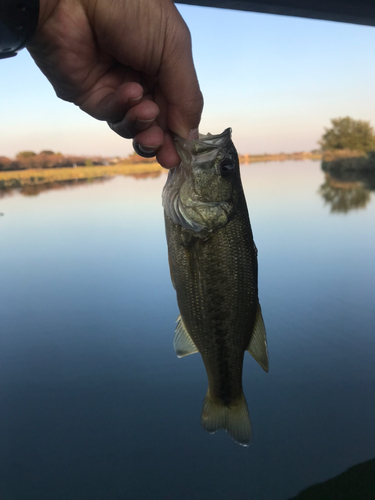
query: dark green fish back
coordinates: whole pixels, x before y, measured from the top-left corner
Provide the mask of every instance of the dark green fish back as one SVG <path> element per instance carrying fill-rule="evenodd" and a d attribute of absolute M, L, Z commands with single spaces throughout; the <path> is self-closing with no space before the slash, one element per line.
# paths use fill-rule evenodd
<path fill-rule="evenodd" d="M 251 429 L 246 402 L 242 388 L 242 372 L 244 352 L 248 350 L 265 370 L 269 369 L 264 327 L 258 300 L 258 287 L 257 252 L 253 239 L 246 203 L 241 183 L 237 153 L 230 139 L 230 129 L 218 136 L 206 136 L 209 142 L 195 141 L 192 146 L 185 141 L 181 152 L 182 165 L 170 173 L 163 195 L 168 251 L 172 281 L 176 290 L 180 313 L 174 342 L 177 355 L 183 356 L 199 351 L 205 364 L 209 385 L 202 412 L 202 426 L 210 432 L 222 428 L 228 431 L 235 440 L 246 445 L 250 441 Z M 216 140 L 218 145 L 216 152 L 212 146 Z"/>
<path fill-rule="evenodd" d="M 224 228 L 218 230 L 205 239 L 190 235 L 180 226 L 175 226 L 166 217 L 167 236 L 169 244 L 169 253 L 171 272 L 177 292 L 178 303 L 182 319 L 205 363 L 211 388 L 215 395 L 227 403 L 239 396 L 242 391 L 241 379 L 243 357 L 249 343 L 254 324 L 258 301 L 256 252 L 246 214 L 237 213 Z"/>

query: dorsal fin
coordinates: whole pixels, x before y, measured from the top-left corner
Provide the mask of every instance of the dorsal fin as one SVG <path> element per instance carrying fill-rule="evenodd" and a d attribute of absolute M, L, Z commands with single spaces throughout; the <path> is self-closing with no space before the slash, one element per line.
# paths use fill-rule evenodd
<path fill-rule="evenodd" d="M 177 324 L 175 331 L 175 335 L 173 343 L 174 347 L 176 353 L 179 358 L 192 354 L 199 352 L 189 334 L 186 328 L 180 314 L 176 320 Z"/>
<path fill-rule="evenodd" d="M 269 366 L 268 357 L 268 352 L 267 345 L 266 332 L 264 322 L 262 317 L 261 308 L 258 302 L 256 318 L 253 330 L 249 344 L 247 350 L 267 373 Z"/>

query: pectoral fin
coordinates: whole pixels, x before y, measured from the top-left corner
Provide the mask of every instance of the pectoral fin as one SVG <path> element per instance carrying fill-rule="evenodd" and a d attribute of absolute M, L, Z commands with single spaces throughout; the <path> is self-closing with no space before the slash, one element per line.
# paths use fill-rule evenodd
<path fill-rule="evenodd" d="M 173 343 L 174 347 L 176 353 L 179 358 L 192 354 L 199 352 L 189 334 L 186 328 L 180 315 L 179 315 L 177 319 L 177 325 L 175 331 L 175 335 Z"/>
<path fill-rule="evenodd" d="M 260 304 L 257 309 L 256 318 L 250 342 L 247 348 L 247 350 L 254 358 L 267 373 L 269 366 L 268 358 L 268 354 L 266 334 L 265 326 L 263 321 Z"/>

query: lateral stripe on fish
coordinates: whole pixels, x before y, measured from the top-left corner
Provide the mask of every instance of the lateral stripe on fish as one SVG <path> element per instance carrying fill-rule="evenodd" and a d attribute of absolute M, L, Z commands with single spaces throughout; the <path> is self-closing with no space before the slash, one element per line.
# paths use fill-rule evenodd
<path fill-rule="evenodd" d="M 258 283 L 257 250 L 254 243 L 245 198 L 241 184 L 238 155 L 231 139 L 231 129 L 226 129 L 222 134 L 201 136 L 191 141 L 176 137 L 175 144 L 182 163 L 170 171 L 163 192 L 163 201 L 170 268 L 173 286 L 176 290 L 180 314 L 177 320 L 174 342 L 176 354 L 181 357 L 198 352 L 202 355 L 208 378 L 208 390 L 204 400 L 201 421 L 203 428 L 211 433 L 224 428 L 236 442 L 247 446 L 251 438 L 251 425 L 246 401 L 242 387 L 242 372 L 244 353 L 247 349 L 263 368 L 268 372 L 268 354 L 265 328 L 258 299 Z"/>

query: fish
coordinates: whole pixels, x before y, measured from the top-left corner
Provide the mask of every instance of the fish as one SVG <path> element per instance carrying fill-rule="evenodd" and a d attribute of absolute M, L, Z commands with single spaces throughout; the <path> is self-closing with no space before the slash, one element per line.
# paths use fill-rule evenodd
<path fill-rule="evenodd" d="M 251 440 L 252 431 L 248 408 L 242 385 L 244 354 L 247 350 L 267 373 L 269 365 L 266 332 L 258 297 L 258 276 L 257 249 L 254 243 L 245 197 L 241 181 L 238 155 L 231 138 L 232 129 L 228 128 L 220 135 L 199 135 L 198 139 L 186 140 L 176 136 L 174 140 L 176 149 L 181 159 L 181 164 L 169 171 L 162 195 L 171 280 L 176 291 L 179 310 L 173 344 L 178 358 L 200 352 L 207 373 L 208 385 L 201 416 L 201 426 L 211 434 L 222 428 L 239 444 L 247 447 Z"/>

